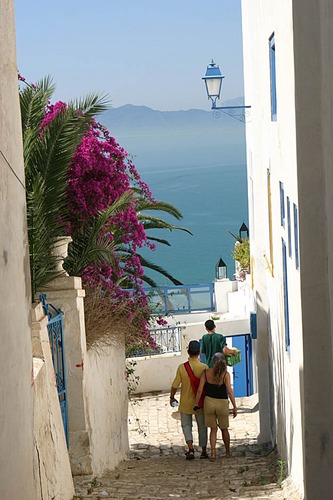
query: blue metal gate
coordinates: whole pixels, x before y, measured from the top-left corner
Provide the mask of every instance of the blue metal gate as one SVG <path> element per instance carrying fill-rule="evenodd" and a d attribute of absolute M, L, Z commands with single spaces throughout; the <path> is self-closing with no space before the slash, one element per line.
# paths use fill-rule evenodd
<path fill-rule="evenodd" d="M 67 444 L 68 444 L 68 413 L 67 404 L 66 381 L 65 364 L 64 343 L 63 312 L 51 304 L 46 303 L 46 293 L 40 295 L 40 298 L 44 311 L 48 318 L 48 331 L 55 374 L 61 412 Z"/>
<path fill-rule="evenodd" d="M 249 396 L 253 394 L 252 365 L 252 349 L 251 334 L 246 334 L 242 335 L 232 336 L 232 345 L 237 348 L 241 350 L 242 359 L 241 363 L 237 364 L 232 367 L 233 377 L 233 385 L 234 393 L 235 397 Z"/>
<path fill-rule="evenodd" d="M 232 346 L 241 350 L 241 362 L 232 367 L 233 385 L 233 389 L 235 397 L 241 397 L 253 395 L 252 356 L 252 343 L 251 334 L 232 335 Z M 204 354 L 200 354 L 200 361 L 206 363 L 206 358 Z M 231 337 L 226 335 L 226 339 Z"/>

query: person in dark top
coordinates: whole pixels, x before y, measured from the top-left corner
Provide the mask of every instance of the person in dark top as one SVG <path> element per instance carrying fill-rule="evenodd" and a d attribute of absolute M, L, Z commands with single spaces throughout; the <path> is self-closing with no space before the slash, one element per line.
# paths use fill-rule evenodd
<path fill-rule="evenodd" d="M 217 430 L 218 426 L 222 432 L 222 438 L 225 446 L 227 458 L 231 457 L 230 448 L 230 437 L 228 429 L 229 425 L 229 398 L 233 406 L 233 417 L 237 417 L 237 409 L 234 394 L 231 386 L 230 375 L 227 370 L 227 367 L 223 353 L 219 352 L 213 356 L 213 368 L 206 369 L 202 374 L 200 378 L 200 382 L 196 396 L 196 405 L 193 410 L 197 411 L 199 408 L 198 403 L 204 387 L 206 391 L 206 395 L 204 403 L 205 426 L 210 428 L 210 445 L 211 449 L 210 460 L 215 462 L 216 456 L 216 450 Z"/>
<path fill-rule="evenodd" d="M 210 369 L 213 365 L 212 359 L 213 355 L 218 352 L 224 353 L 226 355 L 230 354 L 237 355 L 239 351 L 235 348 L 228 348 L 226 344 L 226 340 L 223 335 L 215 332 L 216 325 L 213 320 L 207 320 L 205 323 L 205 327 L 207 332 L 209 332 L 202 337 L 201 353 L 206 355 L 206 362 Z"/>

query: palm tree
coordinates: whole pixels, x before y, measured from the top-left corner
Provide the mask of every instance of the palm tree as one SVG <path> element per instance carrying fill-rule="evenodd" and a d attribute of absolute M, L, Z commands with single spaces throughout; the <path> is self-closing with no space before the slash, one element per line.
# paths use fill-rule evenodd
<path fill-rule="evenodd" d="M 125 193 L 104 211 L 98 213 L 86 223 L 81 225 L 80 229 L 73 236 L 73 241 L 69 246 L 68 256 L 65 261 L 64 267 L 69 274 L 80 276 L 87 267 L 93 265 L 101 266 L 106 264 L 111 266 L 116 277 L 119 273 L 119 267 L 125 271 L 121 278 L 116 279 L 116 285 L 123 288 L 131 288 L 133 272 L 124 265 L 134 255 L 139 258 L 142 267 L 152 270 L 164 276 L 177 286 L 183 284 L 161 266 L 153 263 L 136 252 L 132 251 L 130 247 L 122 243 L 122 232 L 120 228 L 111 222 L 114 215 L 120 211 L 125 211 L 134 200 L 133 191 L 136 191 L 135 207 L 139 221 L 143 224 L 145 231 L 156 229 L 180 230 L 192 234 L 188 229 L 173 225 L 162 219 L 142 212 L 145 211 L 162 211 L 171 215 L 178 219 L 182 218 L 180 211 L 169 203 L 160 201 L 152 202 L 139 197 L 136 190 L 130 190 Z M 170 246 L 169 242 L 165 239 L 154 237 L 147 235 L 148 240 Z M 148 276 L 144 274 L 141 278 L 144 282 L 153 287 L 158 285 Z"/>
<path fill-rule="evenodd" d="M 111 205 L 106 210 L 99 212 L 85 224 L 82 224 L 73 236 L 73 240 L 69 246 L 68 255 L 64 263 L 64 267 L 69 274 L 73 276 L 81 276 L 87 267 L 95 264 L 100 267 L 105 264 L 109 265 L 117 272 L 120 254 L 125 250 L 120 239 L 120 233 L 118 227 L 109 224 L 113 216 L 128 209 L 133 202 L 133 192 L 130 190 L 124 193 Z"/>
<path fill-rule="evenodd" d="M 150 235 L 147 231 L 158 229 L 166 229 L 170 231 L 177 230 L 183 231 L 191 235 L 192 235 L 191 231 L 183 227 L 174 225 L 158 217 L 153 216 L 147 212 L 156 211 L 163 212 L 179 220 L 182 219 L 182 214 L 175 206 L 167 202 L 161 201 L 152 202 L 142 197 L 138 196 L 135 207 L 138 215 L 138 218 L 143 225 L 146 232 L 148 240 L 165 245 L 170 246 L 170 243 L 165 239 Z M 154 263 L 140 255 L 138 255 L 139 258 L 143 267 L 156 272 L 169 279 L 174 285 L 182 285 L 182 282 L 175 278 L 162 267 Z M 153 287 L 157 286 L 154 280 L 145 274 L 142 278 L 144 282 Z"/>
<path fill-rule="evenodd" d="M 69 219 L 66 193 L 68 180 L 68 169 L 76 149 L 91 123 L 92 117 L 107 109 L 107 97 L 93 94 L 62 107 L 45 126 L 41 126 L 45 118 L 49 103 L 55 89 L 50 76 L 33 86 L 27 85 L 20 93 L 24 157 L 26 181 L 28 225 L 32 288 L 33 297 L 38 289 L 44 288 L 58 273 L 56 269 L 57 259 L 52 254 L 52 248 L 59 237 L 66 235 L 66 224 Z M 133 256 L 133 252 L 122 242 L 121 233 L 115 225 L 108 229 L 112 234 L 112 239 L 102 236 L 102 229 L 113 214 L 120 210 L 125 210 L 133 200 L 132 194 L 126 193 L 106 210 L 98 215 L 78 232 L 69 248 L 69 255 L 64 266 L 71 275 L 80 275 L 88 265 L 106 263 L 116 268 L 119 261 L 124 267 L 127 260 Z M 149 231 L 157 229 L 180 230 L 192 234 L 187 229 L 172 224 L 147 212 L 161 211 L 179 220 L 183 215 L 172 205 L 163 201 L 152 202 L 143 197 L 137 188 L 132 188 L 135 195 L 135 206 L 139 221 L 143 224 L 148 240 L 165 245 L 170 245 L 166 239 L 149 235 Z M 182 284 L 164 269 L 138 254 L 142 267 L 156 271 L 169 279 L 175 284 Z M 126 271 L 120 282 L 124 287 L 131 286 L 130 271 Z M 155 282 L 145 274 L 142 278 L 149 285 L 156 286 Z"/>
<path fill-rule="evenodd" d="M 33 86 L 27 86 L 20 91 L 20 96 L 26 188 L 29 245 L 32 288 L 32 298 L 36 291 L 46 286 L 48 282 L 59 274 L 56 270 L 57 258 L 52 255 L 52 247 L 60 236 L 64 235 L 65 224 L 67 219 L 67 208 L 66 191 L 68 175 L 68 168 L 77 146 L 81 141 L 93 116 L 107 109 L 107 97 L 92 94 L 81 100 L 63 106 L 55 116 L 42 129 L 41 125 L 45 117 L 48 104 L 55 88 L 50 78 L 47 77 Z"/>

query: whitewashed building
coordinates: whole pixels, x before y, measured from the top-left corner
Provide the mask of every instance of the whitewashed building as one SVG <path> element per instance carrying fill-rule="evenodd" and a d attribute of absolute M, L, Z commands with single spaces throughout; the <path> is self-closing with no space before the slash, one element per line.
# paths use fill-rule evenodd
<path fill-rule="evenodd" d="M 261 440 L 276 443 L 293 479 L 308 500 L 333 498 L 333 327 L 332 323 L 333 301 L 333 0 L 242 0 L 242 7 L 245 101 L 251 107 L 249 120 L 246 126 L 250 230 L 252 265 L 252 285 L 258 325 L 257 358 Z"/>
<path fill-rule="evenodd" d="M 25 186 L 16 58 L 14 14 L 14 2 L 10 0 L 0 0 L 0 180 L 0 319 L 1 323 L 0 376 L 0 499 L 5 500 L 23 499 L 36 500 L 33 466 L 34 450 L 32 356 L 30 319 L 31 300 L 25 197 Z"/>

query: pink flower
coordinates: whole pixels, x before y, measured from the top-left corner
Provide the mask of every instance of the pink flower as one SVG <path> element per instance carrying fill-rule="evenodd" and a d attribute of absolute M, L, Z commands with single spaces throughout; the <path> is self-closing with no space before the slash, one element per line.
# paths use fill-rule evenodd
<path fill-rule="evenodd" d="M 108 208 L 124 193 L 135 187 L 139 189 L 142 196 L 154 203 L 151 192 L 147 184 L 142 181 L 132 161 L 128 158 L 128 154 L 110 134 L 106 128 L 97 122 L 93 121 L 76 150 L 69 169 L 68 194 L 68 203 L 69 219 L 66 226 L 69 234 L 75 239 L 75 235 L 83 231 L 94 219 L 101 212 Z M 112 266 L 106 262 L 101 265 L 90 265 L 83 271 L 82 276 L 83 283 L 93 287 L 101 287 L 108 291 L 112 300 L 128 304 L 131 315 L 127 320 L 132 321 L 140 315 L 143 338 L 147 339 L 151 346 L 155 349 L 156 345 L 149 333 L 148 324 L 150 313 L 147 297 L 142 287 L 143 283 L 141 278 L 144 274 L 140 259 L 137 255 L 137 249 L 146 246 L 154 251 L 155 245 L 149 242 L 143 224 L 139 221 L 135 208 L 134 200 L 126 210 L 117 213 L 110 217 L 101 231 L 100 238 L 106 238 L 118 244 L 122 244 L 124 249 L 121 255 L 127 255 L 124 263 L 120 253 L 114 252 L 114 265 Z M 40 125 L 41 134 L 57 115 L 67 108 L 66 103 L 60 101 L 53 105 L 49 103 L 45 112 L 45 116 Z M 127 285 L 131 290 L 123 290 L 117 282 L 126 275 Z"/>

